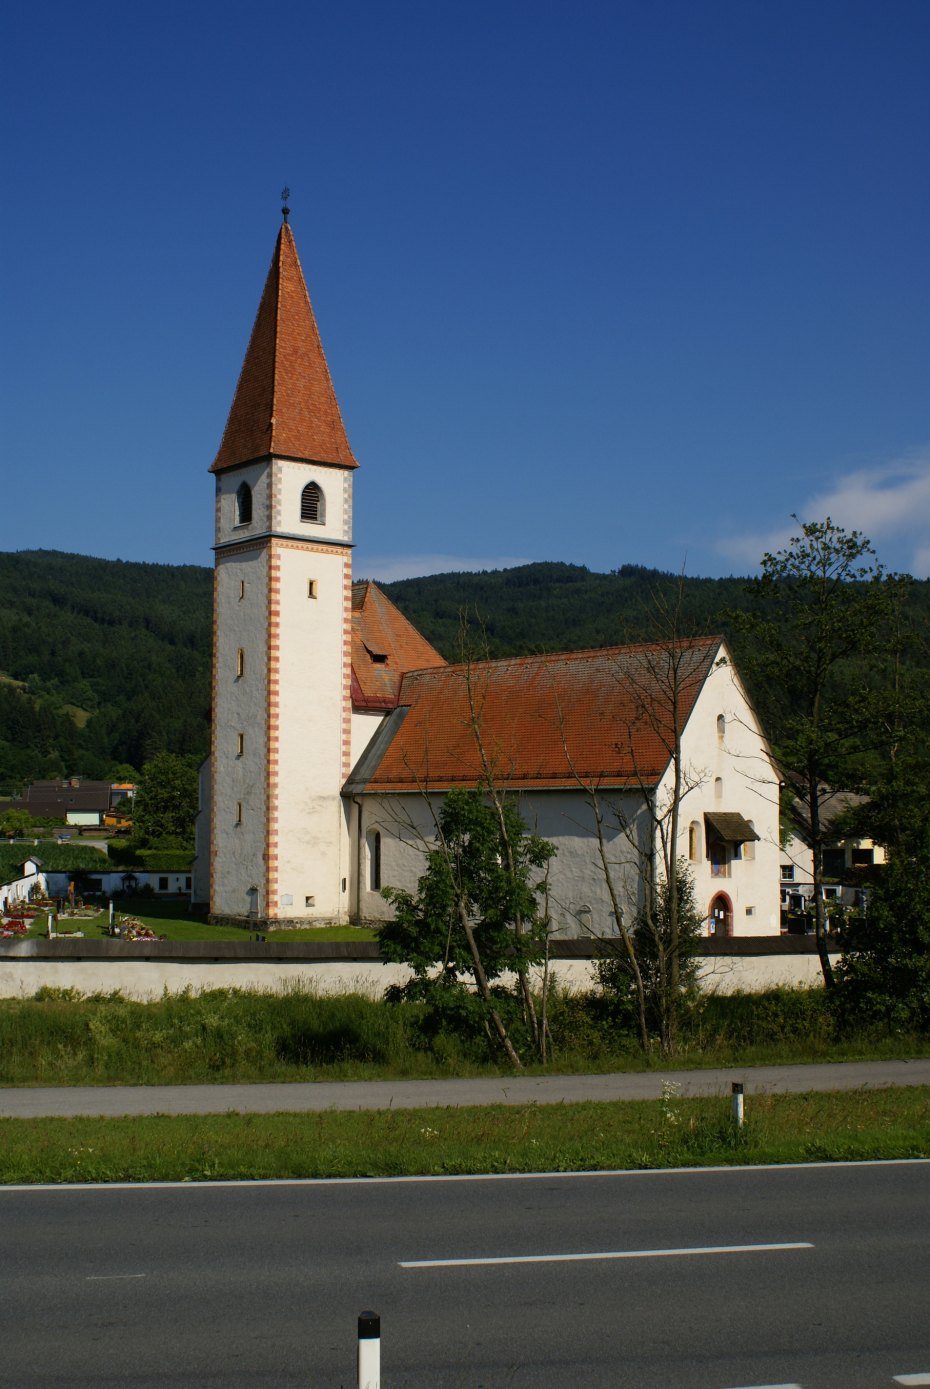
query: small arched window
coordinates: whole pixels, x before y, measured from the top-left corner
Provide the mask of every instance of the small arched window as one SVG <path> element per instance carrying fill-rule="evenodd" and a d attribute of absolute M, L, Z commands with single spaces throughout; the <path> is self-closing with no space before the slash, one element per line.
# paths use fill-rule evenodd
<path fill-rule="evenodd" d="M 248 525 L 252 519 L 252 492 L 248 483 L 242 482 L 237 490 L 236 497 L 236 525 Z"/>
<path fill-rule="evenodd" d="M 746 840 L 742 846 L 742 858 L 746 861 L 753 861 L 755 858 L 755 840 Z M 750 828 L 754 830 L 754 823 L 750 820 L 748 823 Z"/>
<path fill-rule="evenodd" d="M 723 740 L 725 735 L 726 727 L 726 720 L 724 714 L 717 715 L 716 726 L 718 739 Z"/>
<path fill-rule="evenodd" d="M 717 776 L 714 781 L 714 798 L 720 801 L 723 797 L 723 779 Z"/>
<path fill-rule="evenodd" d="M 300 521 L 321 524 L 325 523 L 325 500 L 323 492 L 317 483 L 311 481 L 303 489 L 301 496 Z"/>
<path fill-rule="evenodd" d="M 689 860 L 695 863 L 700 862 L 701 857 L 700 842 L 701 827 L 699 821 L 692 821 L 689 826 L 688 853 Z"/>

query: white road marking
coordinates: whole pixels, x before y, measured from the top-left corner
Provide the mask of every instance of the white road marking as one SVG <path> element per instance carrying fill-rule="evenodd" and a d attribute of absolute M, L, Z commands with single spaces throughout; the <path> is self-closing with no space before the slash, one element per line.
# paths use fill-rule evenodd
<path fill-rule="evenodd" d="M 141 1279 L 147 1276 L 143 1273 L 135 1274 L 109 1275 L 94 1275 L 86 1276 L 84 1281 L 107 1281 L 137 1279 Z"/>
<path fill-rule="evenodd" d="M 30 1193 L 147 1190 L 175 1189 L 192 1190 L 260 1187 L 349 1186 L 398 1185 L 416 1183 L 448 1183 L 482 1181 L 570 1180 L 600 1178 L 653 1178 L 683 1176 L 906 1166 L 930 1164 L 930 1158 L 729 1165 L 644 1169 L 603 1169 L 567 1172 L 562 1171 L 418 1175 L 375 1177 L 194 1180 L 84 1183 L 0 1184 L 0 1193 Z"/>
<path fill-rule="evenodd" d="M 730 1254 L 810 1249 L 815 1246 L 808 1242 L 672 1248 L 581 1253 L 407 1261 L 399 1262 L 399 1268 L 412 1269 L 591 1261 Z"/>
<path fill-rule="evenodd" d="M 930 1372 L 907 1374 L 894 1376 L 894 1382 L 903 1386 L 930 1386 Z"/>
<path fill-rule="evenodd" d="M 742 1386 L 741 1389 L 801 1389 L 801 1386 L 795 1383 L 790 1384 L 768 1385 Z"/>

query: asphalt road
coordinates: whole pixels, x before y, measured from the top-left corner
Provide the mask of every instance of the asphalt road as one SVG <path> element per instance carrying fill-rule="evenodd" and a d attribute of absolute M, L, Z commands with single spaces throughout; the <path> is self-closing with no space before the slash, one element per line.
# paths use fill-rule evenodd
<path fill-rule="evenodd" d="M 661 1097 L 664 1082 L 674 1082 L 685 1096 L 727 1094 L 733 1081 L 743 1081 L 747 1093 L 791 1093 L 930 1084 L 930 1058 L 900 1061 L 857 1062 L 591 1075 L 516 1076 L 452 1080 L 421 1080 L 159 1086 L 0 1088 L 0 1117 L 130 1116 L 144 1114 L 268 1113 L 497 1104 L 549 1104 L 591 1100 L 644 1099 Z"/>
<path fill-rule="evenodd" d="M 355 1389 L 355 1316 L 369 1306 L 383 1315 L 383 1389 L 703 1389 L 800 1386 L 804 1389 L 892 1389 L 898 1376 L 930 1375 L 930 1162 L 723 1171 L 126 1188 L 0 1189 L 0 1383 L 6 1389 L 162 1389 L 188 1385 L 204 1389 Z"/>

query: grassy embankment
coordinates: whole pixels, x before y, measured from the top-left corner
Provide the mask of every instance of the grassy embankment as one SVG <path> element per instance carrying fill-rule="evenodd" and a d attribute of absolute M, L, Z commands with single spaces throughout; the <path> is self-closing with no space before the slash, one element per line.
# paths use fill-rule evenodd
<path fill-rule="evenodd" d="M 556 1171 L 927 1157 L 930 1153 L 930 1088 L 911 1089 L 747 1098 L 747 1122 L 740 1132 L 733 1128 L 727 1100 L 666 1098 L 658 1101 L 341 1113 L 156 1117 L 123 1119 L 0 1120 L 0 1182 L 63 1182 L 380 1176 L 472 1172 Z"/>
<path fill-rule="evenodd" d="M 449 1032 L 432 1037 L 424 1028 L 424 1012 L 418 1005 L 391 1005 L 358 995 L 323 996 L 294 988 L 277 994 L 227 990 L 163 997 L 146 1003 L 114 995 L 85 997 L 61 990 L 43 990 L 33 999 L 0 999 L 0 1085 L 139 1084 L 428 1077 L 508 1073 L 482 1039 Z M 704 998 L 688 1019 L 676 1068 L 930 1055 L 930 1037 L 840 1032 L 822 990 L 810 989 Z M 568 1073 L 645 1069 L 663 1064 L 660 1057 L 644 1058 L 603 996 L 554 994 L 551 1005 L 552 1057 L 546 1071 Z"/>

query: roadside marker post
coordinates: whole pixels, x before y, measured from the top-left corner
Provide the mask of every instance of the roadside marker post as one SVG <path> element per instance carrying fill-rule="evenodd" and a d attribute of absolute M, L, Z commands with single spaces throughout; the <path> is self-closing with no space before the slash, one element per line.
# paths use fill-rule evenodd
<path fill-rule="evenodd" d="M 744 1088 L 743 1083 L 735 1082 L 732 1085 L 732 1115 L 734 1124 L 738 1128 L 742 1128 L 744 1121 Z"/>
<path fill-rule="evenodd" d="M 358 1389 L 380 1389 L 380 1314 L 369 1310 L 358 1314 Z"/>

